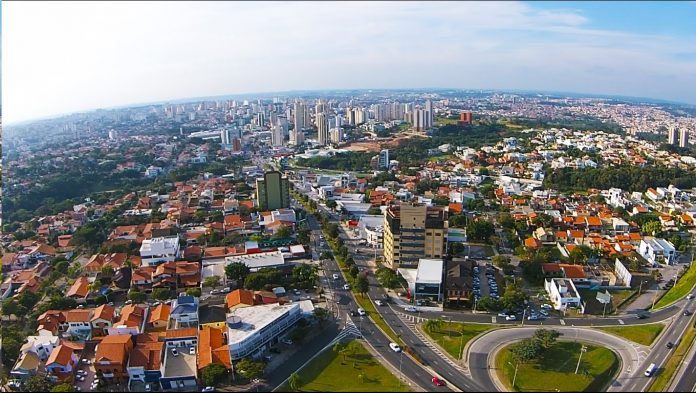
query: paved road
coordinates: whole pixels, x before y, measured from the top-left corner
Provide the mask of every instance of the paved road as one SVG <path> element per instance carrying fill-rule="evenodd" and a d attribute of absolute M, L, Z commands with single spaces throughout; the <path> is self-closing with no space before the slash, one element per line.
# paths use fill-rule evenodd
<path fill-rule="evenodd" d="M 494 360 L 490 355 L 498 349 L 508 343 L 530 337 L 535 333 L 537 327 L 527 327 L 523 328 L 494 330 L 484 335 L 472 343 L 467 353 L 468 361 L 472 377 L 483 385 L 486 391 L 499 391 L 498 387 L 493 381 L 491 373 L 495 372 Z M 626 390 L 624 387 L 630 382 L 632 373 L 637 370 L 640 363 L 641 355 L 638 348 L 628 345 L 625 340 L 601 331 L 579 328 L 560 327 L 554 329 L 562 333 L 561 340 L 578 340 L 597 344 L 614 350 L 622 359 L 621 369 L 609 391 Z"/>

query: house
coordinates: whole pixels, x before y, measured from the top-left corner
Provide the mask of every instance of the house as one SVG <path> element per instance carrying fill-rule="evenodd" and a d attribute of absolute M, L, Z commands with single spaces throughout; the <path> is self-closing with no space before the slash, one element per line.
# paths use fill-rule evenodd
<path fill-rule="evenodd" d="M 676 251 L 674 245 L 670 242 L 664 239 L 651 237 L 646 237 L 640 241 L 639 254 L 654 266 L 661 264 L 673 264 L 676 259 Z"/>
<path fill-rule="evenodd" d="M 83 268 L 83 270 L 89 277 L 95 277 L 102 272 L 102 269 L 106 266 L 110 266 L 114 271 L 118 271 L 123 266 L 124 266 L 128 258 L 128 254 L 124 253 L 112 253 L 110 254 L 94 254 Z"/>
<path fill-rule="evenodd" d="M 630 228 L 629 224 L 621 218 L 617 218 L 613 217 L 611 221 L 612 221 L 612 227 L 614 231 L 615 235 L 616 234 L 622 233 L 621 234 L 629 232 Z"/>
<path fill-rule="evenodd" d="M 15 379 L 25 380 L 33 376 L 37 375 L 42 368 L 42 361 L 36 353 L 32 351 L 27 351 L 20 354 L 19 358 L 10 372 L 10 376 Z"/>
<path fill-rule="evenodd" d="M 538 227 L 533 233 L 533 237 L 542 242 L 553 242 L 554 240 L 553 233 L 550 231 L 542 227 Z"/>
<path fill-rule="evenodd" d="M 237 308 L 253 306 L 253 305 L 258 304 L 255 300 L 255 296 L 254 292 L 250 290 L 241 289 L 237 289 L 227 294 L 225 298 L 228 310 L 233 310 Z"/>
<path fill-rule="evenodd" d="M 167 287 L 172 289 L 177 288 L 184 290 L 185 288 L 198 287 L 201 281 L 200 263 L 196 262 L 191 262 L 179 261 L 175 262 L 171 261 L 158 265 L 152 275 L 152 279 L 153 287 Z"/>
<path fill-rule="evenodd" d="M 130 391 L 144 391 L 144 386 L 138 388 L 134 383 L 158 383 L 162 375 L 161 371 L 164 348 L 164 342 L 159 341 L 157 336 L 146 334 L 140 334 L 135 337 L 135 343 L 133 349 L 131 350 L 127 365 L 127 369 Z"/>
<path fill-rule="evenodd" d="M 59 344 L 59 336 L 39 335 L 37 336 L 28 336 L 25 343 L 20 347 L 20 353 L 32 352 L 38 356 L 39 360 L 46 361 L 52 352 Z"/>
<path fill-rule="evenodd" d="M 93 315 L 94 309 L 75 309 L 65 312 L 65 321 L 62 330 L 76 341 L 83 341 L 90 340 L 92 336 L 92 329 L 91 320 Z"/>
<path fill-rule="evenodd" d="M 62 344 L 53 350 L 46 362 L 46 369 L 49 379 L 56 381 L 64 381 L 70 377 L 72 377 L 73 370 L 79 361 L 79 357 L 74 351 L 72 347 Z"/>
<path fill-rule="evenodd" d="M 133 340 L 131 334 L 125 334 L 121 335 L 109 335 L 104 337 L 96 347 L 94 366 L 97 372 L 101 372 L 103 378 L 107 380 L 121 380 L 128 375 L 126 369 L 131 351 L 134 346 Z"/>
<path fill-rule="evenodd" d="M 77 278 L 73 284 L 68 290 L 65 294 L 65 297 L 75 300 L 79 304 L 84 304 L 86 301 L 89 294 L 89 280 L 85 277 L 82 276 Z"/>
<path fill-rule="evenodd" d="M 160 237 L 143 240 L 140 250 L 140 255 L 143 266 L 155 266 L 165 262 L 172 262 L 179 257 L 180 253 L 179 235 L 174 236 Z"/>
<path fill-rule="evenodd" d="M 152 311 L 148 320 L 148 327 L 153 329 L 158 330 L 166 329 L 170 318 L 171 306 L 168 304 L 163 303 L 156 306 Z"/>
<path fill-rule="evenodd" d="M 113 326 L 107 329 L 109 335 L 135 335 L 144 332 L 147 319 L 148 310 L 147 306 L 142 305 L 128 304 L 123 307 L 120 312 L 120 317 L 118 321 L 113 324 Z"/>
<path fill-rule="evenodd" d="M 196 350 L 198 346 L 198 330 L 195 326 L 194 328 L 174 329 L 167 331 L 164 340 L 165 345 L 162 377 L 160 379 L 160 383 L 162 390 L 189 389 L 197 386 L 197 361 Z"/>
<path fill-rule="evenodd" d="M 143 266 L 134 270 L 131 275 L 131 286 L 140 290 L 151 290 L 154 282 L 153 277 L 154 272 L 156 271 L 156 267 L 152 266 Z"/>
<path fill-rule="evenodd" d="M 565 312 L 569 307 L 574 308 L 581 307 L 581 298 L 572 281 L 565 278 L 547 278 L 545 281 L 545 288 L 549 296 L 554 309 Z"/>
<path fill-rule="evenodd" d="M 198 350 L 198 357 L 197 368 L 199 373 L 207 366 L 214 363 L 222 365 L 229 370 L 232 368 L 229 350 L 229 348 L 225 341 L 223 330 L 227 327 L 219 328 L 205 326 L 199 331 Z"/>
<path fill-rule="evenodd" d="M 112 327 L 115 312 L 115 308 L 107 304 L 103 304 L 95 309 L 93 315 L 91 319 L 92 332 L 93 336 L 103 336 L 107 334 L 109 328 Z"/>
<path fill-rule="evenodd" d="M 183 327 L 198 326 L 198 314 L 199 304 L 198 299 L 192 296 L 186 296 L 178 296 L 173 302 L 172 300 L 170 317 L 171 323 L 171 327 L 176 329 Z"/>
<path fill-rule="evenodd" d="M 453 304 L 461 305 L 462 300 L 466 302 L 470 300 L 473 287 L 472 288 L 473 281 L 472 276 L 473 268 L 473 262 L 467 259 L 463 260 L 456 258 L 447 263 L 447 267 L 445 279 L 445 285 L 446 297 L 450 305 Z"/>

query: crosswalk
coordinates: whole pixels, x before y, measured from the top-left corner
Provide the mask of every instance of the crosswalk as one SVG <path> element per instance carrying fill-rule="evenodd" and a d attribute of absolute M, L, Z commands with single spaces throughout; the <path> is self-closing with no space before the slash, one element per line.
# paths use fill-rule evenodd
<path fill-rule="evenodd" d="M 430 339 L 421 333 L 415 326 L 419 323 L 425 322 L 428 319 L 398 312 L 395 312 L 404 324 L 407 327 L 429 348 L 434 352 L 442 359 L 448 363 L 457 370 L 468 376 L 471 376 L 469 370 L 462 367 L 451 359 L 448 354 L 444 354 L 436 345 L 432 343 Z"/>

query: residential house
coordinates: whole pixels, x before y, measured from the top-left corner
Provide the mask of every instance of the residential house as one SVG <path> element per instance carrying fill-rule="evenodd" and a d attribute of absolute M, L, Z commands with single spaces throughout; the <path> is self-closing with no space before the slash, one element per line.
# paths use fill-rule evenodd
<path fill-rule="evenodd" d="M 639 254 L 654 266 L 661 264 L 673 264 L 676 259 L 676 250 L 673 244 L 665 239 L 650 237 L 646 237 L 640 241 Z"/>
<path fill-rule="evenodd" d="M 50 380 L 55 381 L 64 381 L 71 377 L 72 377 L 73 371 L 79 360 L 79 356 L 74 352 L 73 348 L 67 345 L 61 344 L 53 350 L 46 362 L 46 370 Z"/>
<path fill-rule="evenodd" d="M 78 304 L 82 304 L 86 303 L 87 297 L 90 293 L 89 288 L 90 283 L 86 277 L 81 276 L 77 278 L 73 284 L 68 290 L 65 294 L 65 297 L 75 300 Z"/>
<path fill-rule="evenodd" d="M 108 329 L 112 327 L 114 318 L 115 311 L 114 307 L 107 304 L 104 304 L 94 309 L 94 312 L 91 319 L 92 332 L 93 336 L 103 336 L 108 333 Z"/>
<path fill-rule="evenodd" d="M 171 307 L 169 304 L 161 303 L 155 307 L 152 311 L 148 320 L 148 327 L 157 330 L 163 330 L 167 328 L 170 316 L 171 311 Z"/>
<path fill-rule="evenodd" d="M 550 298 L 550 300 L 555 310 L 559 310 L 565 312 L 569 307 L 574 308 L 581 307 L 581 298 L 572 281 L 564 278 L 547 278 L 545 281 L 545 288 Z"/>
<path fill-rule="evenodd" d="M 91 320 L 95 309 L 74 309 L 64 312 L 65 316 L 65 322 L 62 329 L 68 336 L 73 338 L 77 341 L 83 341 L 90 340 L 92 336 L 92 329 Z"/>
<path fill-rule="evenodd" d="M 162 375 L 162 362 L 164 350 L 164 342 L 159 341 L 157 336 L 146 334 L 140 334 L 135 337 L 135 343 L 133 349 L 131 350 L 127 365 L 127 370 L 129 381 L 130 391 L 140 391 L 144 390 L 144 385 L 140 390 L 134 386 L 134 382 L 149 383 L 158 383 Z"/>
<path fill-rule="evenodd" d="M 197 386 L 197 363 L 196 350 L 198 346 L 198 326 L 191 328 L 167 330 L 164 340 L 165 344 L 163 370 L 160 382 L 162 390 L 190 389 Z"/>
<path fill-rule="evenodd" d="M 127 334 L 121 335 L 109 335 L 104 337 L 96 347 L 94 366 L 97 372 L 101 372 L 104 379 L 109 380 L 121 380 L 127 376 L 127 366 L 130 354 L 134 346 L 132 335 Z"/>
<path fill-rule="evenodd" d="M 147 321 L 148 307 L 143 305 L 129 304 L 123 307 L 120 312 L 119 320 L 113 324 L 113 326 L 107 329 L 109 335 L 134 335 L 145 332 L 145 324 Z"/>
<path fill-rule="evenodd" d="M 14 379 L 25 380 L 38 374 L 43 369 L 42 365 L 42 361 L 36 353 L 32 351 L 27 351 L 25 352 L 21 352 L 19 358 L 10 372 L 10 376 Z"/>
<path fill-rule="evenodd" d="M 232 370 L 229 348 L 225 341 L 223 330 L 226 332 L 226 328 L 218 328 L 206 326 L 199 331 L 198 350 L 198 357 L 197 368 L 199 373 L 206 367 L 213 363 L 223 365 L 227 370 Z"/>
<path fill-rule="evenodd" d="M 228 310 L 232 310 L 236 308 L 254 306 L 252 305 L 258 304 L 255 299 L 254 291 L 242 289 L 235 289 L 235 290 L 227 294 L 225 298 Z M 260 304 L 260 298 L 259 301 Z"/>
<path fill-rule="evenodd" d="M 171 322 L 170 327 L 176 329 L 183 327 L 198 326 L 199 317 L 198 316 L 199 303 L 196 297 L 184 295 L 186 296 L 178 296 L 173 302 L 172 300 L 170 318 Z"/>

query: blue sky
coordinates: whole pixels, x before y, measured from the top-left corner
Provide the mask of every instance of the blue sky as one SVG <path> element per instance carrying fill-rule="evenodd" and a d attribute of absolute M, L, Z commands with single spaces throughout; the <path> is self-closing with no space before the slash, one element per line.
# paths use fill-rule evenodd
<path fill-rule="evenodd" d="M 696 27 L 696 2 L 277 2 L 130 2 L 4 2 L 2 15 L 3 116 L 6 124 L 33 118 L 89 109 L 181 98 L 257 92 L 320 89 L 436 87 L 535 90 L 650 97 L 696 104 Z"/>

